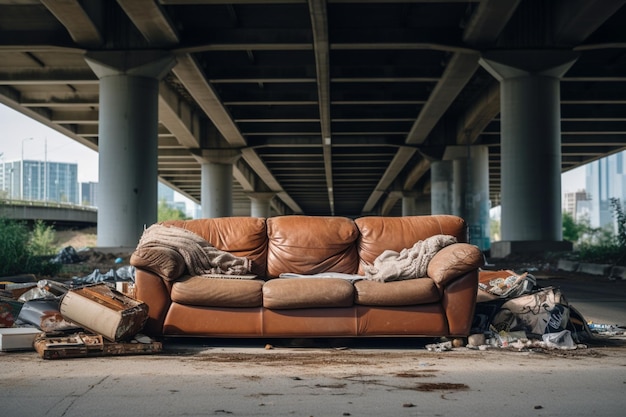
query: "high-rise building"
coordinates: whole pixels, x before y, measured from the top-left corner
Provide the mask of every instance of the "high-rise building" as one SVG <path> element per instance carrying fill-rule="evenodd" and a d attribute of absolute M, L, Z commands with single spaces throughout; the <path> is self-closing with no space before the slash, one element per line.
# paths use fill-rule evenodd
<path fill-rule="evenodd" d="M 97 207 L 98 200 L 97 199 L 97 190 L 98 182 L 81 182 L 80 185 L 80 199 L 81 205 L 85 205 L 90 206 Z"/>
<path fill-rule="evenodd" d="M 51 201 L 78 204 L 79 198 L 77 174 L 78 168 L 76 163 L 68 163 L 28 160 L 17 160 L 19 161 L 4 162 L 1 167 L 2 171 L 0 188 L 8 199 L 25 200 Z"/>
<path fill-rule="evenodd" d="M 588 209 L 588 198 L 585 189 L 574 192 L 570 192 L 563 195 L 563 211 L 568 213 L 572 216 L 574 220 L 578 222 L 582 220 L 583 216 L 589 216 Z"/>
<path fill-rule="evenodd" d="M 624 151 L 598 160 L 591 163 L 586 166 L 586 189 L 590 205 L 590 226 L 595 228 L 610 225 L 615 225 L 615 216 L 610 204 L 611 197 L 619 200 L 623 209 L 626 196 L 626 151 Z"/>

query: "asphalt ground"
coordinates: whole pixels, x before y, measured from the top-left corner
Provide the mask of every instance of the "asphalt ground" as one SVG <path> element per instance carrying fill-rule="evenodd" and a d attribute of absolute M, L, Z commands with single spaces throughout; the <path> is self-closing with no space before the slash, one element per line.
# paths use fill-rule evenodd
<path fill-rule="evenodd" d="M 626 340 L 624 336 L 598 336 L 585 346 L 574 350 L 563 350 L 495 348 L 483 351 L 462 348 L 441 352 L 427 351 L 428 339 L 386 339 L 309 341 L 252 339 L 248 340 L 168 339 L 163 341 L 164 351 L 158 354 L 53 360 L 43 360 L 33 351 L 0 353 L 0 415 L 4 417 L 23 416 L 77 417 L 92 416 L 459 416 L 623 416 L 626 408 Z M 540 286 L 558 286 L 568 300 L 587 320 L 599 323 L 626 324 L 626 281 L 609 281 L 600 277 L 536 274 Z"/>

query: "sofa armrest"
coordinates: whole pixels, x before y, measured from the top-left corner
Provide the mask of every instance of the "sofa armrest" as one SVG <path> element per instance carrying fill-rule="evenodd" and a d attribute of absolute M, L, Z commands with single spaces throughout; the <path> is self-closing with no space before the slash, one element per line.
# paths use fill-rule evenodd
<path fill-rule="evenodd" d="M 435 283 L 440 288 L 445 286 L 456 278 L 479 268 L 484 265 L 485 261 L 484 255 L 477 246 L 465 243 L 456 243 L 440 249 L 431 260 L 427 268 L 428 275 Z"/>
<path fill-rule="evenodd" d="M 170 293 L 171 291 L 171 284 L 164 280 L 159 276 L 149 271 L 143 269 L 137 268 L 135 272 L 135 297 L 148 305 L 148 317 L 143 331 L 147 334 L 153 336 L 160 336 L 163 332 L 163 325 L 166 315 L 169 310 L 171 303 Z"/>
<path fill-rule="evenodd" d="M 165 247 L 155 248 L 138 248 L 131 254 L 130 264 L 135 267 L 149 271 L 167 281 L 174 281 L 181 277 L 185 272 L 186 265 L 183 256 L 177 251 L 173 249 Z"/>

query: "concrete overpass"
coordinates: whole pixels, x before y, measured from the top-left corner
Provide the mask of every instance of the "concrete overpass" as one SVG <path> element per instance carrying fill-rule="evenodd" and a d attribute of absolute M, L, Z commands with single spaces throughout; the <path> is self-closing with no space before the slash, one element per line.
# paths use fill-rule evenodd
<path fill-rule="evenodd" d="M 108 1 L 0 0 L 0 101 L 100 152 L 100 182 L 111 204 L 99 208 L 99 226 L 128 241 L 118 242 L 102 233 L 105 246 L 132 246 L 142 225 L 156 219 L 156 177 L 202 205 L 205 216 L 289 214 L 336 215 L 392 215 L 445 212 L 463 215 L 471 225 L 476 243 L 484 239 L 488 204 L 502 204 L 502 239 L 513 243 L 560 242 L 560 173 L 626 148 L 626 9 L 624 0 L 394 0 L 385 2 L 342 0 L 126 0 Z"/>
<path fill-rule="evenodd" d="M 65 227 L 85 227 L 96 226 L 97 222 L 97 208 L 71 204 L 44 202 L 14 200 L 0 202 L 0 217 L 31 222 L 37 220 L 41 220 L 49 224 Z"/>

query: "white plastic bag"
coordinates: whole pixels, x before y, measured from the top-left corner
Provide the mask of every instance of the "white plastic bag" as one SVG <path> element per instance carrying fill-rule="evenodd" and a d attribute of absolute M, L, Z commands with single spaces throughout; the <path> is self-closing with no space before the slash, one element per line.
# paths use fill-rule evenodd
<path fill-rule="evenodd" d="M 561 349 L 564 350 L 576 349 L 576 344 L 574 343 L 569 330 L 564 330 L 557 333 L 547 333 L 542 335 L 543 342 L 545 343 L 547 348 Z"/>

